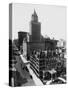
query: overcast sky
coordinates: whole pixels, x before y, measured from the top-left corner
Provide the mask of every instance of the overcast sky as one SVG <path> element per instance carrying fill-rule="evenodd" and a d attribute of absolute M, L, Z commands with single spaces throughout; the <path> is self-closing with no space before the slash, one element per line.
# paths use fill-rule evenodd
<path fill-rule="evenodd" d="M 31 15 L 33 14 L 34 10 L 35 9 L 37 13 L 39 20 L 40 23 L 41 21 L 41 33 L 44 37 L 46 35 L 50 37 L 51 38 L 59 39 L 63 38 L 61 39 L 66 39 L 66 7 L 62 6 L 43 5 L 37 5 L 29 4 L 15 3 L 17 4 L 13 4 L 13 13 L 12 18 L 13 16 L 12 26 L 13 24 L 12 29 L 13 37 L 12 37 L 13 39 L 18 38 L 18 31 L 23 31 L 30 32 L 30 27 Z"/>

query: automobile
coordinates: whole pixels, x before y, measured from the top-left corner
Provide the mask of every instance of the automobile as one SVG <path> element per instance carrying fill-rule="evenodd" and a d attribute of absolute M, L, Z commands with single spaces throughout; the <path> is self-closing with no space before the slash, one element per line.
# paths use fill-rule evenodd
<path fill-rule="evenodd" d="M 49 84 L 65 84 L 65 82 L 59 79 L 56 79 L 54 80 Z"/>

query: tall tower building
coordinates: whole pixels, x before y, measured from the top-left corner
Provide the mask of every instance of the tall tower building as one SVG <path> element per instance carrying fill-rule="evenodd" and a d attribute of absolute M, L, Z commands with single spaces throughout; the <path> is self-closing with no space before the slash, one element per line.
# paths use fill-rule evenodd
<path fill-rule="evenodd" d="M 32 14 L 31 27 L 31 42 L 40 42 L 41 38 L 41 24 L 42 23 L 38 22 L 38 17 L 35 10 L 34 9 L 34 13 Z"/>

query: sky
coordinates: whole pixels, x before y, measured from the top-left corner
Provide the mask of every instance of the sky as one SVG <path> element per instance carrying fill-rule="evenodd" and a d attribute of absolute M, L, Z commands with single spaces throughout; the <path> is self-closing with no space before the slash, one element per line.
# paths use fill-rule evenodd
<path fill-rule="evenodd" d="M 41 33 L 43 36 L 47 36 L 46 35 L 50 37 L 50 38 L 54 38 L 53 37 L 58 40 L 61 39 L 67 40 L 66 39 L 66 7 L 62 6 L 49 5 L 45 5 L 31 4 L 14 3 L 12 6 L 12 38 L 14 39 L 18 38 L 18 32 L 21 31 L 30 32 L 30 26 L 31 16 L 34 12 L 34 8 L 35 9 L 38 16 L 39 22 L 41 22 Z"/>

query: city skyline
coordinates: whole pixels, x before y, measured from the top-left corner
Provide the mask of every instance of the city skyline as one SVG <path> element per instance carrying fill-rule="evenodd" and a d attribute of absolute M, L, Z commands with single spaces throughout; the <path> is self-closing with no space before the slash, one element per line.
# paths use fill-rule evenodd
<path fill-rule="evenodd" d="M 50 37 L 50 38 L 54 38 L 53 37 L 58 40 L 61 39 L 67 40 L 66 39 L 66 8 L 63 6 L 54 6 L 50 5 L 52 6 L 48 5 L 37 5 L 31 4 L 33 5 L 29 4 L 19 4 L 15 3 L 14 5 L 13 3 L 13 11 L 12 15 L 13 13 L 12 17 L 13 15 L 12 22 L 13 20 L 12 28 L 13 26 L 12 31 L 12 39 L 15 39 L 19 36 L 17 36 L 19 31 L 31 32 L 30 31 L 30 26 L 31 16 L 33 13 L 35 8 L 37 14 L 39 18 L 39 20 L 41 23 L 41 33 L 44 37 L 46 35 Z"/>
<path fill-rule="evenodd" d="M 66 8 L 63 6 L 47 5 L 29 4 L 15 3 L 13 4 L 9 4 L 9 86 L 14 86 L 12 87 L 21 86 L 39 86 L 46 85 L 65 84 L 67 83 L 67 79 L 66 68 L 67 70 L 66 63 L 67 60 L 66 55 L 66 50 L 67 52 L 66 43 Z"/>

